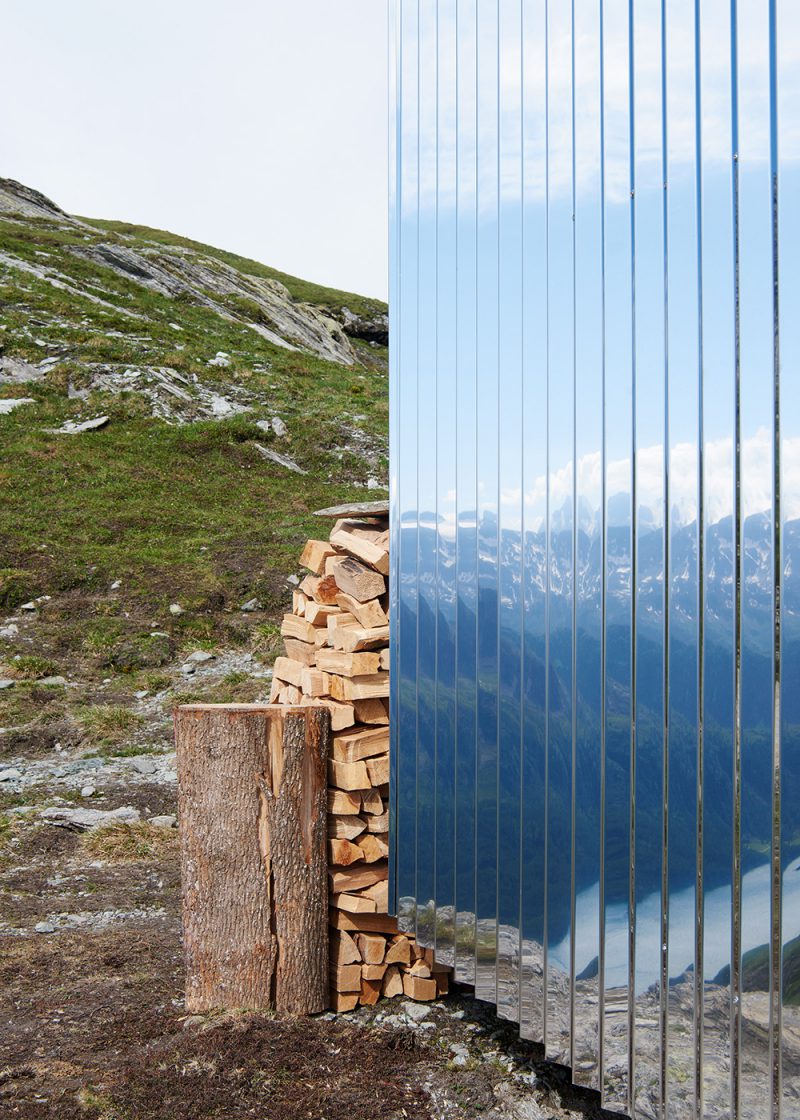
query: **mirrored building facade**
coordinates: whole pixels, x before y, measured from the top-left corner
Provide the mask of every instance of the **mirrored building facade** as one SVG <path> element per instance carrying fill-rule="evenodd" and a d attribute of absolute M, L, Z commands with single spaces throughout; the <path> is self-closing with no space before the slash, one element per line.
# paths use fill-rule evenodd
<path fill-rule="evenodd" d="M 487 1001 L 617 1112 L 645 1117 L 800 1119 L 800 6 L 792 0 L 391 0 L 391 117 L 392 844 L 390 897 L 403 925 Z"/>

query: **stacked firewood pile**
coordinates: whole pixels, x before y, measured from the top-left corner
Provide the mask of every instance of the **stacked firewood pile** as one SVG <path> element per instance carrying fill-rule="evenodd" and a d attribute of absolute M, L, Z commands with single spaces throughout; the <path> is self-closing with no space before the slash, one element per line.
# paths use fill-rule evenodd
<path fill-rule="evenodd" d="M 271 703 L 326 706 L 330 710 L 333 735 L 328 780 L 328 847 L 330 902 L 330 1004 L 339 1012 L 374 1003 L 382 996 L 429 1000 L 447 991 L 449 970 L 435 964 L 432 953 L 419 947 L 413 938 L 398 931 L 395 919 L 388 915 L 389 711 L 388 524 L 384 508 L 366 507 L 378 516 L 358 516 L 356 511 L 344 507 L 327 540 L 308 540 L 299 560 L 309 573 L 293 593 L 293 612 L 284 616 L 282 628 L 286 654 L 275 661 Z"/>

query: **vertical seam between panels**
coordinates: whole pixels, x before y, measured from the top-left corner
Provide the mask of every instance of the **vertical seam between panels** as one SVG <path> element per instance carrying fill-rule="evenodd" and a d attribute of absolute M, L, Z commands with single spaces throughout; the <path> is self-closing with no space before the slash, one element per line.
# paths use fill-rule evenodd
<path fill-rule="evenodd" d="M 575 818 L 576 807 L 577 705 L 577 588 L 578 584 L 577 549 L 578 518 L 577 499 L 577 318 L 576 265 L 576 162 L 575 111 L 575 0 L 571 0 L 570 19 L 571 59 L 571 188 L 572 252 L 572 377 L 573 402 L 572 431 L 572 535 L 571 626 L 572 632 L 571 655 L 571 772 L 570 871 L 570 908 L 569 1037 L 570 1066 L 575 1067 L 575 930 L 576 841 Z"/>
<path fill-rule="evenodd" d="M 601 367 L 602 386 L 601 487 L 601 716 L 600 727 L 600 863 L 598 919 L 599 923 L 598 994 L 598 1040 L 599 1089 L 604 1097 L 605 1073 L 605 861 L 606 834 L 605 815 L 606 789 L 606 683 L 607 661 L 606 629 L 607 621 L 607 567 L 608 557 L 607 534 L 607 487 L 606 354 L 606 277 L 605 273 L 606 251 L 605 206 L 605 78 L 604 39 L 604 0 L 598 0 L 600 43 L 600 202 L 601 224 Z"/>
<path fill-rule="evenodd" d="M 734 598 L 734 701 L 732 883 L 731 1006 L 731 1088 L 732 1120 L 740 1120 L 741 960 L 741 683 L 742 626 L 741 617 L 742 593 L 742 551 L 741 470 L 741 387 L 739 189 L 738 147 L 739 143 L 738 112 L 738 25 L 737 0 L 731 0 L 732 197 L 733 218 L 734 294 Z"/>
<path fill-rule="evenodd" d="M 545 747 L 544 772 L 544 883 L 542 968 L 543 974 L 542 1018 L 543 1044 L 547 1048 L 548 1016 L 548 947 L 549 897 L 549 800 L 550 710 L 550 587 L 551 581 L 550 524 L 550 277 L 550 152 L 549 21 L 550 0 L 545 0 L 545 143 L 546 269 L 546 390 L 545 394 L 546 428 L 545 507 L 545 550 L 546 570 L 545 593 Z"/>
<path fill-rule="evenodd" d="M 700 1120 L 704 1112 L 703 1062 L 704 1058 L 704 843 L 705 651 L 705 445 L 704 312 L 702 150 L 702 86 L 700 0 L 694 0 L 695 140 L 696 210 L 696 244 L 698 347 L 698 378 L 697 571 L 697 716 L 698 720 L 696 774 L 696 855 L 695 910 L 694 1041 L 695 1116 Z"/>
<path fill-rule="evenodd" d="M 663 613 L 662 778 L 662 829 L 660 981 L 659 1004 L 661 1045 L 660 1054 L 660 1072 L 661 1092 L 659 1106 L 661 1118 L 666 1115 L 669 1038 L 668 1007 L 669 972 L 669 787 L 670 711 L 670 595 L 671 561 L 670 459 L 671 455 L 669 311 L 669 214 L 668 209 L 669 155 L 667 88 L 667 33 L 666 0 L 661 0 L 661 64 L 662 196 L 664 383 L 663 401 L 664 413 L 663 479 L 664 483 L 662 609 Z"/>

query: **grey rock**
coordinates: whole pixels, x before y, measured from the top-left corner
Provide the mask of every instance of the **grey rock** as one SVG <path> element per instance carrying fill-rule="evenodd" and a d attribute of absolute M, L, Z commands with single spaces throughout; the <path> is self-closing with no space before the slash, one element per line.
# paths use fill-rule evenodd
<path fill-rule="evenodd" d="M 172 603 L 169 607 L 170 614 L 176 617 L 180 616 L 184 613 L 184 609 L 177 603 Z"/>
<path fill-rule="evenodd" d="M 405 1001 L 402 1005 L 402 1011 L 408 1018 L 417 1023 L 421 1022 L 431 1014 L 432 1008 L 428 1005 L 421 1003 L 416 1003 L 409 1001 Z"/>
<path fill-rule="evenodd" d="M 43 375 L 41 367 L 36 367 L 19 358 L 11 356 L 0 356 L 0 384 L 19 384 L 40 381 Z"/>
<path fill-rule="evenodd" d="M 208 361 L 206 365 L 213 367 L 225 368 L 230 366 L 230 356 L 224 352 L 217 352 L 214 358 Z"/>
<path fill-rule="evenodd" d="M 287 577 L 287 581 L 290 585 L 295 586 L 299 586 L 301 581 L 300 577 L 296 574 L 292 574 Z"/>
<path fill-rule="evenodd" d="M 49 434 L 65 434 L 70 435 L 79 434 L 104 427 L 109 421 L 109 416 L 100 416 L 82 422 L 72 421 L 66 421 L 60 428 L 54 429 L 43 429 Z"/>
<path fill-rule="evenodd" d="M 254 441 L 253 445 L 259 454 L 264 458 L 276 464 L 301 475 L 306 475 L 308 472 L 302 468 L 287 456 L 284 456 Z"/>
<path fill-rule="evenodd" d="M 205 663 L 216 659 L 215 655 L 207 651 L 197 650 L 188 656 L 187 661 L 199 664 Z"/>
<path fill-rule="evenodd" d="M 152 758 L 146 757 L 135 757 L 130 760 L 132 768 L 139 773 L 145 775 L 150 775 L 156 772 L 157 768 L 157 764 Z"/>
<path fill-rule="evenodd" d="M 140 819 L 140 812 L 132 806 L 123 806 L 113 810 L 105 811 L 96 809 L 59 807 L 43 809 L 40 815 L 45 822 L 80 831 L 92 830 L 98 827 L 116 823 L 124 823 L 128 824 L 137 823 Z"/>
<path fill-rule="evenodd" d="M 288 431 L 287 425 L 285 423 L 281 418 L 276 416 L 272 418 L 271 425 L 272 429 L 276 436 L 281 437 L 285 436 Z"/>
<path fill-rule="evenodd" d="M 9 689 L 15 687 L 15 681 L 10 679 L 0 679 L 0 691 Z"/>
<path fill-rule="evenodd" d="M 80 791 L 81 797 L 88 798 L 92 797 L 96 792 L 96 787 L 92 785 L 87 785 L 82 787 Z"/>
<path fill-rule="evenodd" d="M 240 606 L 240 611 L 247 613 L 257 611 L 263 609 L 260 601 L 256 598 L 252 598 Z"/>
<path fill-rule="evenodd" d="M 19 635 L 19 629 L 17 625 L 13 623 L 10 623 L 0 628 L 0 639 L 5 640 L 11 640 Z"/>
<path fill-rule="evenodd" d="M 8 415 L 13 411 L 20 407 L 36 403 L 34 399 L 30 398 L 10 398 L 12 399 L 0 400 L 0 415 Z"/>
<path fill-rule="evenodd" d="M 315 516 L 339 519 L 370 517 L 385 518 L 389 516 L 389 502 L 384 500 L 359 503 L 350 503 L 322 509 L 313 512 Z"/>
<path fill-rule="evenodd" d="M 40 685 L 54 687 L 67 687 L 68 681 L 62 676 L 54 675 L 41 678 L 36 682 Z"/>
<path fill-rule="evenodd" d="M 139 690 L 134 693 L 135 698 L 139 700 L 146 698 L 149 694 L 149 690 Z"/>
<path fill-rule="evenodd" d="M 56 932 L 56 927 L 52 922 L 46 921 L 39 921 L 34 927 L 34 931 L 39 934 L 51 934 Z"/>
<path fill-rule="evenodd" d="M 21 771 L 15 768 L 9 768 L 0 771 L 0 782 L 10 782 L 20 780 L 23 776 Z"/>
<path fill-rule="evenodd" d="M 32 612 L 37 610 L 37 606 L 36 602 L 32 601 L 28 601 L 20 606 L 19 609 L 20 610 L 28 612 Z"/>
<path fill-rule="evenodd" d="M 193 675 L 196 671 L 196 666 L 192 663 L 188 662 L 181 665 L 181 672 L 186 676 Z"/>
<path fill-rule="evenodd" d="M 155 827 L 172 828 L 177 828 L 177 818 L 175 815 L 167 814 L 155 816 L 149 819 L 149 824 Z"/>

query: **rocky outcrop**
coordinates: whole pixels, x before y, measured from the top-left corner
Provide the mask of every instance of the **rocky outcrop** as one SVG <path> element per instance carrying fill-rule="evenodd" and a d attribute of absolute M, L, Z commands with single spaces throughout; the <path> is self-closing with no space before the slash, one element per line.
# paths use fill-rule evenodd
<path fill-rule="evenodd" d="M 294 299 L 287 288 L 278 280 L 247 273 L 201 251 L 180 246 L 167 246 L 137 238 L 135 246 L 126 234 L 115 235 L 113 240 L 89 225 L 69 215 L 40 193 L 11 179 L 0 179 L 0 215 L 16 220 L 47 219 L 60 227 L 74 226 L 87 231 L 86 241 L 67 248 L 72 256 L 88 261 L 166 298 L 193 302 L 229 321 L 243 323 L 273 345 L 306 352 L 348 367 L 359 363 L 349 337 L 388 341 L 388 323 L 363 319 L 344 309 L 338 319 L 313 305 Z M 66 292 L 130 316 L 129 310 L 80 287 L 77 281 L 44 262 L 35 262 L 8 253 L 0 254 L 0 265 L 33 275 Z"/>

